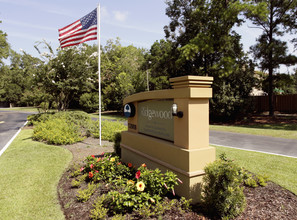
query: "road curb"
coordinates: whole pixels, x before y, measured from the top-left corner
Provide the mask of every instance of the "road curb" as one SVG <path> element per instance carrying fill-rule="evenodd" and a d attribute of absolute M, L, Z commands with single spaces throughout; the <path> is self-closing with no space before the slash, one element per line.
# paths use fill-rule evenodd
<path fill-rule="evenodd" d="M 26 125 L 28 121 L 27 120 L 17 132 L 9 141 L 1 150 L 0 153 L 0 157 L 10 145 L 20 132 L 25 125 Z"/>

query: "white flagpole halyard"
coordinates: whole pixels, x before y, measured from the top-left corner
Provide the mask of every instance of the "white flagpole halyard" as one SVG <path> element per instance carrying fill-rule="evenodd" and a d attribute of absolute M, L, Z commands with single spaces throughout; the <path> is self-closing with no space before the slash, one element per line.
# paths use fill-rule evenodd
<path fill-rule="evenodd" d="M 99 95 L 99 143 L 101 147 L 101 139 L 102 141 L 101 135 L 102 131 L 101 133 L 101 58 L 100 41 L 100 35 L 101 31 L 100 26 L 100 4 L 98 4 L 97 9 L 97 30 L 98 48 L 98 73 Z"/>

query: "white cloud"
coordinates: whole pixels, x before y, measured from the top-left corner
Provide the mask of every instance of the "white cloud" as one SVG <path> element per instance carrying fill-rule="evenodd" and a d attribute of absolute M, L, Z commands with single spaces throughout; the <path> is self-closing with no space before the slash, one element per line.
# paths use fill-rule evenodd
<path fill-rule="evenodd" d="M 32 8 L 34 8 L 40 11 L 42 11 L 53 14 L 60 15 L 65 15 L 70 17 L 74 16 L 73 15 L 70 11 L 63 9 L 58 8 L 58 7 L 47 2 L 34 1 L 30 0 L 12 0 L 14 1 L 8 0 L 0 0 L 0 2 L 14 5 L 18 6 L 22 6 Z"/>
<path fill-rule="evenodd" d="M 144 28 L 146 27 L 141 27 L 137 26 L 129 25 L 122 24 L 118 22 L 114 22 L 107 20 L 103 20 L 102 18 L 101 22 L 106 24 L 122 28 L 127 29 L 128 29 L 144 32 L 156 34 L 160 35 L 164 34 L 163 29 L 158 30 L 154 29 Z"/>
<path fill-rule="evenodd" d="M 114 18 L 116 21 L 123 22 L 127 19 L 128 13 L 129 12 L 114 11 L 113 12 Z"/>
<path fill-rule="evenodd" d="M 41 30 L 56 31 L 57 31 L 57 28 L 53 28 L 45 26 L 37 25 L 31 24 L 33 23 L 28 23 L 17 21 L 7 19 L 3 19 L 3 23 L 11 24 L 14 25 L 24 27 L 32 28 Z"/>
<path fill-rule="evenodd" d="M 43 39 L 38 37 L 39 36 L 34 35 L 21 32 L 9 32 L 8 36 L 11 37 L 13 37 L 21 39 L 26 39 L 36 41 Z"/>
<path fill-rule="evenodd" d="M 106 7 L 102 6 L 101 8 L 100 6 L 100 14 L 101 18 L 109 18 L 109 13 Z"/>

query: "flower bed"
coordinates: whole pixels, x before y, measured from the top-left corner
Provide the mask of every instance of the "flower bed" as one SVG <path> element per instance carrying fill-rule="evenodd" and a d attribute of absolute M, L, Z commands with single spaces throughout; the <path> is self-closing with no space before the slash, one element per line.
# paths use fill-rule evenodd
<path fill-rule="evenodd" d="M 127 215 L 137 216 L 141 218 L 162 216 L 174 206 L 181 213 L 186 212 L 190 206 L 190 201 L 183 198 L 178 200 L 175 196 L 174 186 L 182 183 L 173 172 L 162 173 L 159 169 L 151 170 L 144 164 L 137 168 L 131 163 L 125 164 L 120 161 L 118 156 L 109 153 L 96 156 L 88 156 L 82 166 L 73 166 L 70 170 L 71 186 L 76 192 L 76 196 L 77 202 L 84 203 L 91 201 L 93 207 L 89 212 L 90 219 L 100 219 L 113 216 L 120 216 Z M 169 201 L 168 197 L 172 198 Z"/>

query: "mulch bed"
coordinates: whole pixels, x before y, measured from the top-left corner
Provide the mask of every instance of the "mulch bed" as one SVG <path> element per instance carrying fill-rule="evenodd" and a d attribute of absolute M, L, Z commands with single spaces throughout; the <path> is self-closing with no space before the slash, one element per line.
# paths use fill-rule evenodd
<path fill-rule="evenodd" d="M 272 182 L 268 182 L 267 187 L 245 188 L 244 192 L 247 200 L 247 205 L 244 212 L 236 218 L 236 220 L 257 219 L 286 219 L 290 220 L 297 219 L 297 196 L 289 191 Z M 70 219 L 85 220 L 89 219 L 90 210 L 94 207 L 91 206 L 94 202 L 95 194 L 88 202 L 83 203 L 78 202 L 76 198 L 77 189 L 71 187 L 70 171 L 68 169 L 62 176 L 58 185 L 58 193 L 61 206 L 67 220 Z M 113 150 L 112 143 L 108 142 L 103 142 L 104 147 L 100 147 L 97 139 L 88 138 L 83 142 L 72 145 L 63 146 L 72 152 L 73 158 L 71 165 L 82 163 L 86 156 L 93 155 L 99 155 L 104 152 L 112 152 Z M 173 210 L 167 214 L 163 219 L 211 219 L 211 218 L 204 216 L 198 211 L 189 212 L 181 215 Z M 135 219 L 135 216 L 127 216 L 127 219 Z M 194 206 L 193 210 L 199 210 L 199 207 Z"/>

